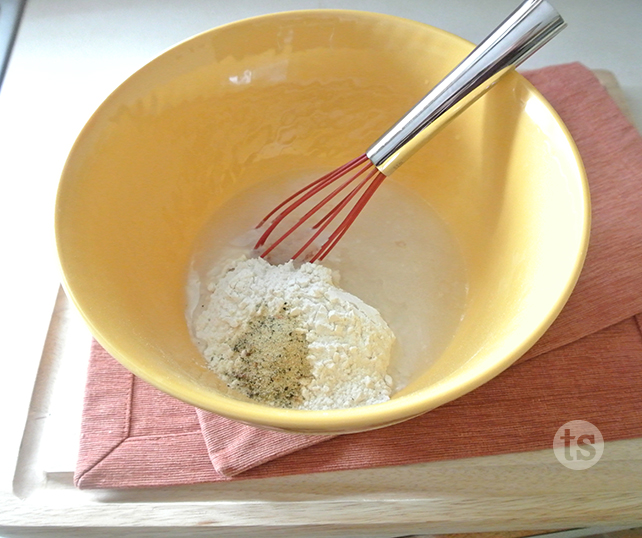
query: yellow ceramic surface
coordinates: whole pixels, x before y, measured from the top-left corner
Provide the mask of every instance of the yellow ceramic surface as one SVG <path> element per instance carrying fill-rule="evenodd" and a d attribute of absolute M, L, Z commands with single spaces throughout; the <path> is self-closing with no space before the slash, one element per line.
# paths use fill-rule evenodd
<path fill-rule="evenodd" d="M 385 404 L 325 412 L 278 409 L 228 398 L 216 389 L 222 386 L 191 342 L 185 319 L 185 287 L 187 270 L 195 238 L 214 211 L 238 191 L 259 180 L 292 171 L 335 167 L 360 154 L 473 48 L 469 42 L 424 24 L 383 15 L 346 11 L 323 10 L 277 14 L 242 21 L 205 32 L 167 51 L 124 82 L 97 110 L 77 140 L 64 170 L 57 199 L 56 234 L 66 289 L 100 343 L 132 372 L 164 391 L 194 405 L 240 421 L 289 431 L 327 433 L 365 430 L 403 421 L 465 394 L 505 370 L 539 338 L 560 311 L 576 282 L 587 248 L 590 213 L 586 177 L 574 143 L 554 111 L 527 81 L 513 72 L 438 135 L 393 176 L 425 197 L 454 230 L 466 259 L 470 287 L 465 316 L 451 344 L 441 358 L 399 394 Z"/>

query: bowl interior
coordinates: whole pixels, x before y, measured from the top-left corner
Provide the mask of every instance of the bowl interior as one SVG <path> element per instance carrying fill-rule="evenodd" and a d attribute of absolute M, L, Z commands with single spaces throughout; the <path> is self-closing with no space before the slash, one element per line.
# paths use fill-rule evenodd
<path fill-rule="evenodd" d="M 445 354 L 387 404 L 327 412 L 281 410 L 224 397 L 220 380 L 207 367 L 189 337 L 185 319 L 185 279 L 195 239 L 214 211 L 242 189 L 266 178 L 318 168 L 332 168 L 360 154 L 473 48 L 466 41 L 423 24 L 382 15 L 341 11 L 310 11 L 278 14 L 227 25 L 197 36 L 169 50 L 128 79 L 97 110 L 77 140 L 63 173 L 57 201 L 56 224 L 57 242 L 66 288 L 98 340 L 124 365 L 159 388 L 190 403 L 245 422 L 289 430 L 321 433 L 364 430 L 404 420 L 462 395 L 505 369 L 536 341 L 561 309 L 579 273 L 586 247 L 589 216 L 587 187 L 581 163 L 568 133 L 550 107 L 523 78 L 513 72 L 438 135 L 395 174 L 394 180 L 406 184 L 429 202 L 453 230 L 467 262 L 469 293 L 464 319 Z"/>

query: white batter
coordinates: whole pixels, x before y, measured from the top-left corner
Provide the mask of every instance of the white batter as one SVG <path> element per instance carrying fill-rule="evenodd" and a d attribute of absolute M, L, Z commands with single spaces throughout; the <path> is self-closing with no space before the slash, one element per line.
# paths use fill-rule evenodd
<path fill-rule="evenodd" d="M 464 264 L 457 245 L 445 224 L 427 202 L 392 178 L 387 178 L 348 232 L 322 264 L 341 274 L 340 287 L 377 309 L 396 337 L 388 370 L 392 380 L 392 394 L 431 366 L 451 341 L 463 314 L 467 288 Z M 285 178 L 261 182 L 227 201 L 205 228 L 195 247 L 190 283 L 188 287 L 188 318 L 209 294 L 206 285 L 224 264 L 249 254 L 258 234 L 250 232 L 260 218 L 301 185 L 321 175 L 317 170 L 295 179 Z M 400 170 L 395 177 L 403 177 Z"/>

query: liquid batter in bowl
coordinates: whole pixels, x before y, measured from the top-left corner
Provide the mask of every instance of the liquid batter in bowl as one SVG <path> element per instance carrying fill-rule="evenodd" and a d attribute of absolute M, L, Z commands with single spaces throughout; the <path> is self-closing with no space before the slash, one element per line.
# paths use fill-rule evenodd
<path fill-rule="evenodd" d="M 398 181 L 388 178 L 351 229 L 323 263 L 340 275 L 338 283 L 342 288 L 378 310 L 396 336 L 388 371 L 394 391 L 401 389 L 430 366 L 449 344 L 463 315 L 467 288 L 464 261 L 455 240 L 447 226 L 428 203 Z M 188 287 L 188 323 L 192 325 L 195 309 L 206 300 L 210 292 L 207 288 L 212 273 L 220 272 L 222 267 L 242 255 L 251 256 L 257 233 L 253 229 L 261 215 L 278 201 L 319 172 L 313 171 L 303 177 L 286 177 L 261 181 L 231 198 L 216 212 L 199 237 L 194 251 Z"/>

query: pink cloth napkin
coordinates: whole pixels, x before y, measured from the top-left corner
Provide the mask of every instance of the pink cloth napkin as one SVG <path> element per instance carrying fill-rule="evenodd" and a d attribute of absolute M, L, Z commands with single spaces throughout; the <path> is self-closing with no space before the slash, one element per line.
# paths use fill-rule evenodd
<path fill-rule="evenodd" d="M 592 239 L 584 271 L 570 301 L 548 332 L 516 365 L 474 392 L 413 420 L 376 431 L 333 437 L 291 435 L 254 428 L 193 408 L 154 389 L 124 369 L 96 343 L 92 347 L 83 418 L 81 444 L 75 480 L 80 488 L 150 487 L 403 464 L 550 448 L 556 429 L 569 420 L 582 419 L 596 424 L 606 440 L 642 437 L 642 330 L 642 281 L 642 139 L 589 70 L 577 63 L 536 70 L 526 74 L 556 109 L 573 135 L 587 168 L 592 194 L 593 212 Z"/>

